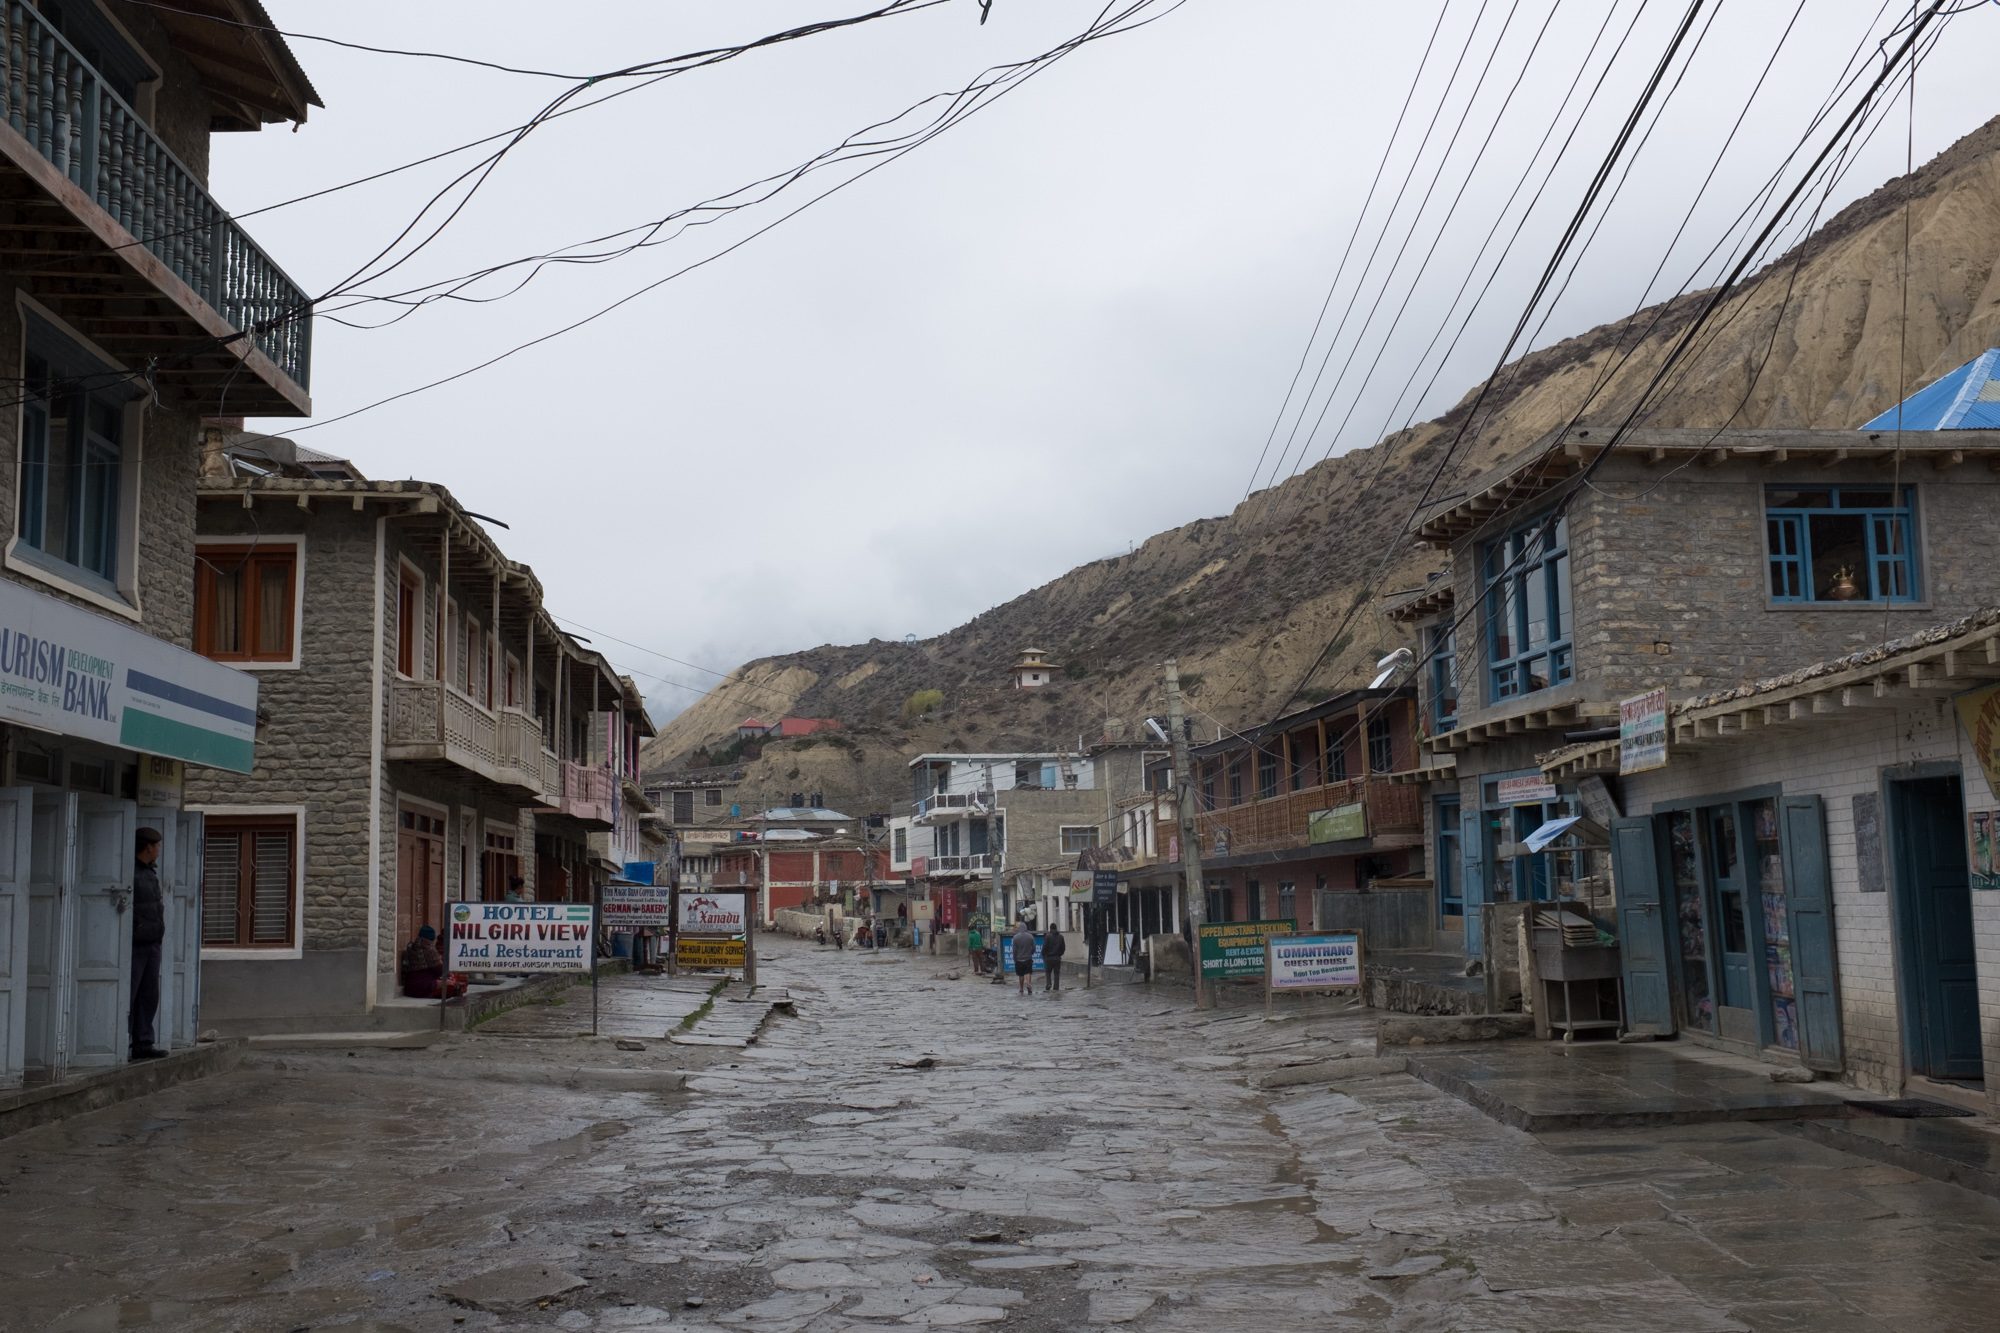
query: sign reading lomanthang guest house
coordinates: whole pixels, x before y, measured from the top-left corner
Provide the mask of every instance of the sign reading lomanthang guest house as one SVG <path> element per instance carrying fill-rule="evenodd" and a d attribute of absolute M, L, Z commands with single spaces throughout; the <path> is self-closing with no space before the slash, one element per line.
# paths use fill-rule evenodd
<path fill-rule="evenodd" d="M 450 905 L 448 965 L 451 971 L 515 973 L 546 972 L 587 972 L 591 971 L 592 909 L 589 904 L 552 904 L 460 902 Z"/>

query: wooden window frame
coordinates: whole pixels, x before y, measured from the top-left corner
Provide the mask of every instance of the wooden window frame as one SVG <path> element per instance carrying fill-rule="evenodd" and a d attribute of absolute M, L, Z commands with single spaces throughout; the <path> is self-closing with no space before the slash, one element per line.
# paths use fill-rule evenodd
<path fill-rule="evenodd" d="M 253 811 L 204 811 L 203 847 L 212 848 L 218 835 L 240 834 L 235 940 L 227 942 L 202 937 L 200 947 L 205 955 L 300 957 L 301 951 L 303 812 L 264 809 Z M 255 833 L 283 832 L 288 844 L 284 940 L 255 940 Z M 247 860 L 250 873 L 244 873 Z"/>
<path fill-rule="evenodd" d="M 215 661 L 268 667 L 297 664 L 300 658 L 300 611 L 303 558 L 302 542 L 285 539 L 266 539 L 249 542 L 197 542 L 194 605 L 194 651 Z M 214 644 L 215 618 L 218 602 L 217 575 L 224 570 L 241 571 L 239 612 L 244 644 L 255 644 L 260 636 L 260 570 L 276 565 L 285 568 L 286 602 L 282 613 L 283 645 L 279 651 L 220 652 Z"/>
<path fill-rule="evenodd" d="M 424 654 L 422 648 L 426 618 L 425 580 L 421 571 L 405 561 L 399 564 L 398 582 L 396 636 L 396 672 L 405 679 L 416 679 L 422 674 Z"/>

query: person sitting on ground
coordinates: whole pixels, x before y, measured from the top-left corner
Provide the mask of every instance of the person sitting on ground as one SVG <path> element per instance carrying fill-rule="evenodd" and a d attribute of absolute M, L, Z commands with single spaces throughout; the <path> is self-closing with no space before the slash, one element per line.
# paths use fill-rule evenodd
<path fill-rule="evenodd" d="M 404 949 L 401 960 L 404 994 L 412 998 L 438 998 L 445 973 L 445 964 L 436 944 L 439 935 L 433 926 L 426 924 L 420 928 L 416 938 Z"/>

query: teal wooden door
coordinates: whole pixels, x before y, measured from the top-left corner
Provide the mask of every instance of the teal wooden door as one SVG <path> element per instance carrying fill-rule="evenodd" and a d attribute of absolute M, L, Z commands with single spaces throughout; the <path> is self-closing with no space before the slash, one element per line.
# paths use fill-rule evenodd
<path fill-rule="evenodd" d="M 1957 778 L 1925 778 L 1891 785 L 1895 833 L 1903 1022 L 1912 1073 L 1943 1079 L 1978 1079 L 1983 1072 L 1977 978 L 1962 799 Z"/>
<path fill-rule="evenodd" d="M 1793 984 L 1799 1018 L 1799 1048 L 1802 1061 L 1810 1068 L 1837 1072 L 1843 1065 L 1831 887 L 1821 799 L 1817 796 L 1795 796 L 1782 799 L 1781 818 Z"/>
<path fill-rule="evenodd" d="M 1484 873 L 1485 833 L 1483 812 L 1475 808 L 1462 815 L 1460 846 L 1463 870 L 1464 934 L 1467 957 L 1476 958 L 1483 956 L 1483 906 L 1487 900 L 1486 878 Z"/>
<path fill-rule="evenodd" d="M 1670 953 L 1660 884 L 1659 861 L 1651 818 L 1615 818 L 1611 826 L 1612 856 L 1620 929 L 1620 952 L 1627 1031 L 1668 1037 L 1675 1032 L 1669 970 Z"/>

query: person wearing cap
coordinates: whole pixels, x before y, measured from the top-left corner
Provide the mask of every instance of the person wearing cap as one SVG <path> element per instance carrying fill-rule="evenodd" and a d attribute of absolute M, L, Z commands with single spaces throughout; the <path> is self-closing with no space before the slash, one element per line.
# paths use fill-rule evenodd
<path fill-rule="evenodd" d="M 132 965 L 128 1027 L 131 1060 L 147 1060 L 161 1057 L 166 1053 L 155 1046 L 155 1025 L 160 994 L 159 980 L 165 930 L 164 901 L 156 865 L 163 836 L 155 829 L 143 826 L 136 831 L 132 944 Z"/>
<path fill-rule="evenodd" d="M 439 935 L 433 926 L 426 924 L 420 928 L 416 938 L 404 949 L 401 960 L 404 994 L 412 998 L 438 998 L 445 973 L 445 965 L 436 943 Z"/>

